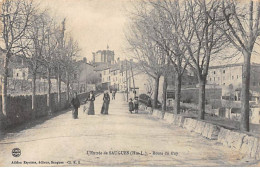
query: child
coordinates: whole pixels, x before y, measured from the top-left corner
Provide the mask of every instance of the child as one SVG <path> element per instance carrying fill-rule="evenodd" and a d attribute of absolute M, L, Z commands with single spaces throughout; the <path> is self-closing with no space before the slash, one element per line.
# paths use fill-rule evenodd
<path fill-rule="evenodd" d="M 129 105 L 129 110 L 131 114 L 134 109 L 134 106 L 132 100 L 132 98 L 130 98 Z"/>
<path fill-rule="evenodd" d="M 138 99 L 138 97 L 135 97 L 134 103 L 134 107 L 135 113 L 138 113 L 139 104 Z"/>

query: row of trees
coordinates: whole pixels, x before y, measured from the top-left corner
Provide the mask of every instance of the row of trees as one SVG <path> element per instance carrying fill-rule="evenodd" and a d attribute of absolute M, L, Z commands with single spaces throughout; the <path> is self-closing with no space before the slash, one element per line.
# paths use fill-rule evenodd
<path fill-rule="evenodd" d="M 52 17 L 50 15 L 47 9 L 41 9 L 40 4 L 36 4 L 33 0 L 4 0 L 0 5 L 1 9 L 0 14 L 0 29 L 1 33 L 0 38 L 1 42 L 1 47 L 5 54 L 4 59 L 2 79 L 2 112 L 5 117 L 7 113 L 7 80 L 10 59 L 14 56 L 26 57 L 26 62 L 28 63 L 30 72 L 32 76 L 32 110 L 35 111 L 36 97 L 36 78 L 40 76 L 47 77 L 48 83 L 47 104 L 51 113 L 51 103 L 50 99 L 51 89 L 51 78 L 54 77 L 57 79 L 58 103 L 60 103 L 61 91 L 61 80 L 66 81 L 67 87 L 67 99 L 69 100 L 70 81 L 72 76 L 75 72 L 77 67 L 76 62 L 72 59 L 79 51 L 78 45 L 69 34 L 65 34 L 65 18 L 60 24 Z M 33 112 L 33 117 L 35 117 L 36 112 Z"/>
<path fill-rule="evenodd" d="M 260 6 L 259 1 L 253 1 L 243 2 L 232 0 L 223 0 L 219 1 L 215 0 L 166 0 L 148 1 L 142 1 L 133 5 L 134 10 L 131 13 L 129 30 L 126 36 L 130 46 L 130 50 L 134 51 L 134 55 L 146 73 L 153 77 L 155 81 L 154 106 L 156 106 L 158 95 L 158 88 L 159 80 L 162 75 L 166 78 L 168 74 L 175 74 L 175 113 L 180 113 L 181 84 L 183 75 L 187 67 L 194 72 L 198 79 L 199 85 L 199 103 L 198 107 L 199 111 L 198 119 L 204 119 L 205 111 L 205 87 L 210 63 L 217 57 L 223 59 L 231 56 L 226 56 L 220 51 L 227 50 L 241 53 L 243 57 L 244 61 L 242 77 L 242 108 L 240 128 L 243 131 L 249 131 L 249 96 L 250 74 L 250 61 L 254 46 L 260 34 L 259 20 L 260 18 Z M 165 109 L 167 80 L 164 78 L 164 88 L 163 99 L 164 97 L 163 111 Z M 172 67 L 175 70 L 168 70 Z"/>

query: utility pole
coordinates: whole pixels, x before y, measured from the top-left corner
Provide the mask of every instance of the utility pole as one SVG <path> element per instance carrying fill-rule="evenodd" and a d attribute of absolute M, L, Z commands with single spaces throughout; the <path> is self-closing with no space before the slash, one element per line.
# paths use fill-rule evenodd
<path fill-rule="evenodd" d="M 133 81 L 134 93 L 134 99 L 136 96 L 136 92 L 135 85 L 133 72 L 132 67 L 132 63 L 130 61 L 130 65 L 132 77 Z"/>
<path fill-rule="evenodd" d="M 127 103 L 128 101 L 128 78 L 127 65 L 127 60 L 125 60 L 126 62 L 126 85 L 127 99 Z"/>

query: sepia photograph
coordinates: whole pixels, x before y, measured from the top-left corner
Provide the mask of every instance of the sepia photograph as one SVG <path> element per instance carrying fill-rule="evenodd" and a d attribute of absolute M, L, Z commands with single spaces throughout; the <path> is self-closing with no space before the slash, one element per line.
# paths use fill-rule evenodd
<path fill-rule="evenodd" d="M 260 167 L 260 0 L 254 0 L 0 0 L 0 167 Z"/>

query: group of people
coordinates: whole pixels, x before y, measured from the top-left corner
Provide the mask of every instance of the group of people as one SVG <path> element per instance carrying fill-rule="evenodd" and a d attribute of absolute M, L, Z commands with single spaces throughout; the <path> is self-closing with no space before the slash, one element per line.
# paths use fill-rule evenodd
<path fill-rule="evenodd" d="M 129 99 L 129 109 L 130 113 L 133 113 L 133 111 L 136 113 L 138 113 L 139 108 L 139 104 L 138 97 L 135 97 L 133 102 L 132 98 Z"/>
<path fill-rule="evenodd" d="M 88 115 L 95 115 L 95 111 L 94 106 L 95 96 L 93 91 L 91 91 L 88 96 L 84 102 L 85 104 L 87 103 L 89 102 L 89 106 L 87 109 L 86 105 L 84 105 L 83 111 L 86 112 L 87 112 Z M 80 107 L 80 101 L 77 95 L 77 93 L 74 93 L 74 95 L 71 101 L 71 105 L 73 106 L 73 118 L 76 119 L 78 118 L 78 110 Z M 106 115 L 108 115 L 109 106 L 110 102 L 110 96 L 108 92 L 104 92 L 103 100 L 103 104 L 101 110 L 101 114 Z"/>

